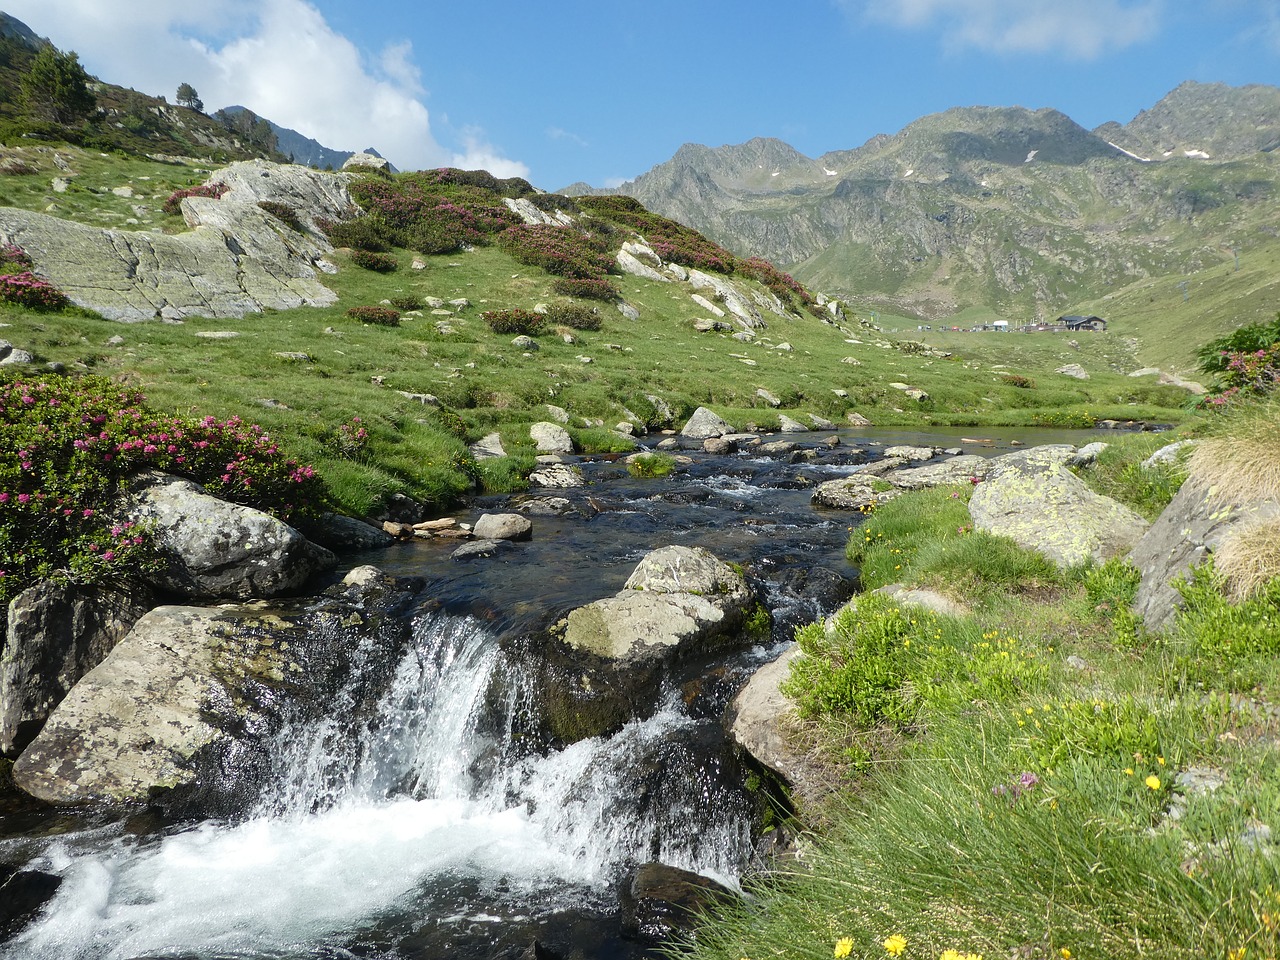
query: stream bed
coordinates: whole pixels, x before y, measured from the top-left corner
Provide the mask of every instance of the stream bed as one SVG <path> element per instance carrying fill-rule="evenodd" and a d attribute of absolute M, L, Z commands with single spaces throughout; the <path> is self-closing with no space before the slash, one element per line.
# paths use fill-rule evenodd
<path fill-rule="evenodd" d="M 595 960 L 656 956 L 651 947 L 620 932 L 618 887 L 638 864 L 656 861 L 712 877 L 732 887 L 755 861 L 757 803 L 721 723 L 723 708 L 753 670 L 779 653 L 797 626 L 829 613 L 857 587 L 843 547 L 860 514 L 811 507 L 812 487 L 878 458 L 882 446 L 911 442 L 990 455 L 1045 442 L 1087 443 L 1099 435 L 1072 431 L 1002 429 L 998 441 L 970 428 L 925 433 L 841 430 L 838 447 L 821 444 L 830 434 L 795 434 L 800 459 L 684 452 L 691 460 L 666 479 L 635 479 L 612 458 L 582 458 L 585 487 L 476 500 L 456 516 L 469 522 L 484 512 L 517 510 L 532 497 L 562 497 L 559 513 L 533 515 L 533 538 L 485 559 L 454 561 L 455 541 L 403 543 L 347 560 L 426 580 L 409 645 L 373 721 L 353 732 L 342 724 L 349 707 L 338 698 L 328 719 L 280 735 L 271 785 L 252 809 L 233 819 L 173 823 L 150 816 L 0 807 L 0 862 L 61 878 L 58 889 L 37 918 L 0 947 L 0 956 L 17 960 L 303 958 L 382 958 L 388 960 L 520 957 L 535 941 L 554 956 Z M 776 622 L 771 640 L 725 656 L 698 697 L 672 683 L 656 712 L 609 737 L 592 738 L 546 753 L 524 750 L 511 733 L 530 698 L 518 664 L 503 650 L 503 636 L 535 630 L 576 607 L 615 593 L 647 551 L 668 544 L 700 545 L 759 581 Z M 506 672 L 507 703 L 485 702 L 495 672 Z"/>

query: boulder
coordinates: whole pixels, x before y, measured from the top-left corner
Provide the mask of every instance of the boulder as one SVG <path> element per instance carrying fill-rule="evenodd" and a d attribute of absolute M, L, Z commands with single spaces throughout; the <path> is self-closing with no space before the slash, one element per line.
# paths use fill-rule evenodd
<path fill-rule="evenodd" d="M 28 745 L 55 707 L 85 674 L 98 665 L 152 605 L 151 590 L 140 584 L 92 587 L 62 581 L 41 581 L 18 594 L 8 606 L 7 635 L 0 654 L 0 753 L 15 755 Z"/>
<path fill-rule="evenodd" d="M 767 325 L 754 304 L 738 290 L 731 281 L 717 275 L 708 274 L 696 269 L 689 272 L 689 281 L 696 290 L 711 290 L 713 298 L 718 301 L 744 330 L 755 331 L 765 329 Z"/>
<path fill-rule="evenodd" d="M 811 496 L 811 501 L 815 506 L 842 509 L 860 509 L 876 506 L 897 498 L 903 491 L 883 479 L 861 472 L 844 477 L 823 482 L 816 488 Z"/>
<path fill-rule="evenodd" d="M 511 542 L 507 540 L 491 539 L 478 539 L 459 546 L 450 555 L 450 559 L 459 562 L 464 562 L 477 559 L 487 559 L 501 552 L 512 548 Z"/>
<path fill-rule="evenodd" d="M 717 881 L 690 871 L 653 862 L 641 865 L 620 891 L 621 922 L 623 934 L 653 944 L 667 943 L 681 934 L 688 934 L 698 926 L 699 918 L 715 905 L 737 898 L 735 893 Z"/>
<path fill-rule="evenodd" d="M 976 528 L 1010 538 L 1024 548 L 1040 552 L 1063 570 L 1091 561 L 1101 562 L 1129 551 L 1147 529 L 1147 521 L 1113 499 L 1095 493 L 1085 483 L 1061 465 L 1060 450 L 1036 448 L 997 458 L 991 473 L 975 489 L 968 507 Z M 1074 447 L 1068 447 L 1066 456 L 1074 455 Z"/>
<path fill-rule="evenodd" d="M 336 553 L 350 553 L 382 548 L 390 545 L 394 539 L 379 527 L 360 519 L 326 511 L 316 522 L 305 524 L 305 534 L 310 541 Z"/>
<path fill-rule="evenodd" d="M 619 269 L 626 274 L 650 281 L 666 283 L 673 282 L 671 277 L 659 272 L 639 259 L 626 249 L 622 249 L 615 255 L 615 260 Z"/>
<path fill-rule="evenodd" d="M 28 795 L 53 804 L 150 803 L 173 815 L 218 815 L 255 802 L 270 770 L 270 749 L 284 724 L 317 717 L 330 711 L 340 686 L 352 680 L 352 657 L 363 651 L 376 651 L 381 669 L 366 664 L 350 703 L 375 704 L 392 676 L 409 631 L 404 613 L 422 583 L 356 573 L 321 597 L 272 606 L 261 603 L 218 607 L 162 606 L 144 615 L 106 657 L 73 688 L 13 766 L 13 782 Z M 356 724 L 363 718 L 345 715 L 342 719 Z"/>
<path fill-rule="evenodd" d="M 653 551 L 644 557 L 618 594 L 578 608 L 556 626 L 555 631 L 567 647 L 615 662 L 660 659 L 705 651 L 733 640 L 755 598 L 741 574 L 700 547 L 668 546 Z"/>
<path fill-rule="evenodd" d="M 469 446 L 470 451 L 473 458 L 479 460 L 506 456 L 506 452 L 503 446 L 500 433 L 492 432 Z"/>
<path fill-rule="evenodd" d="M 1056 373 L 1080 380 L 1086 380 L 1090 379 L 1090 375 L 1081 365 L 1073 363 L 1055 369 Z"/>
<path fill-rule="evenodd" d="M 472 531 L 478 539 L 519 541 L 530 540 L 532 536 L 533 524 L 527 517 L 513 513 L 503 513 L 499 514 L 484 514 L 478 518 L 473 527 Z"/>
<path fill-rule="evenodd" d="M 317 573 L 335 567 L 337 558 L 328 550 L 309 541 L 295 528 L 261 511 L 209 496 L 197 483 L 155 473 L 140 476 L 119 508 L 123 518 L 152 528 L 154 542 L 165 567 L 151 579 L 159 586 L 191 599 L 242 599 L 277 596 L 298 589 Z"/>
<path fill-rule="evenodd" d="M 912 461 L 927 461 L 932 459 L 940 452 L 939 448 L 909 445 L 897 445 L 886 448 L 883 452 L 884 457 L 900 457 Z"/>
<path fill-rule="evenodd" d="M 902 584 L 889 584 L 879 588 L 874 592 L 886 595 L 901 607 L 917 607 L 931 612 L 953 617 L 965 617 L 971 612 L 967 606 L 933 590 L 926 589 L 910 588 Z"/>
<path fill-rule="evenodd" d="M 584 486 L 584 481 L 580 472 L 573 468 L 563 464 L 552 464 L 535 469 L 529 476 L 529 481 L 535 485 L 550 488 L 570 488 Z"/>
<path fill-rule="evenodd" d="M 704 440 L 710 437 L 719 437 L 733 432 L 733 428 L 725 421 L 708 408 L 698 407 L 681 430 L 681 435 L 693 439 Z"/>
<path fill-rule="evenodd" d="M 718 318 L 723 318 L 726 316 L 725 311 L 713 302 L 699 294 L 692 294 L 691 299 L 704 310 L 711 313 Z"/>
<path fill-rule="evenodd" d="M 1164 465 L 1174 464 L 1195 445 L 1196 440 L 1186 439 L 1167 444 L 1155 452 L 1142 462 L 1142 467 L 1149 469 Z"/>
<path fill-rule="evenodd" d="M 530 436 L 536 445 L 538 453 L 560 454 L 571 454 L 575 451 L 572 438 L 567 430 L 559 424 L 544 421 L 533 424 L 530 428 Z"/>
<path fill-rule="evenodd" d="M 790 676 L 791 662 L 805 654 L 794 644 L 775 660 L 759 668 L 733 700 L 727 716 L 727 723 L 731 737 L 760 764 L 775 773 L 791 786 L 793 799 L 801 806 L 812 804 L 830 793 L 834 786 L 832 777 L 808 752 L 796 746 L 788 731 L 796 721 L 794 705 L 781 691 L 781 685 Z"/>
<path fill-rule="evenodd" d="M 375 154 L 367 152 L 360 152 L 352 155 L 345 160 L 342 166 L 343 171 L 367 171 L 390 172 L 390 162 L 384 158 Z"/>
<path fill-rule="evenodd" d="M 937 486 L 971 483 L 975 478 L 982 479 L 991 471 L 993 462 L 990 458 L 974 455 L 962 455 L 937 463 L 914 468 L 893 470 L 883 475 L 885 481 L 904 490 L 914 490 Z"/>
<path fill-rule="evenodd" d="M 1208 559 L 1227 537 L 1254 524 L 1275 521 L 1280 515 L 1280 503 L 1273 499 L 1238 500 L 1227 496 L 1207 479 L 1193 478 L 1186 480 L 1174 498 L 1128 555 L 1128 559 L 1143 573 L 1133 607 L 1150 631 L 1161 631 L 1171 624 L 1182 599 L 1172 584 Z"/>
<path fill-rule="evenodd" d="M 788 433 L 794 433 L 809 432 L 810 428 L 804 424 L 784 414 L 779 414 L 779 432 Z"/>
<path fill-rule="evenodd" d="M 1074 455 L 1067 460 L 1065 465 L 1071 467 L 1086 467 L 1094 464 L 1102 452 L 1111 445 L 1102 441 L 1096 441 L 1079 448 Z"/>

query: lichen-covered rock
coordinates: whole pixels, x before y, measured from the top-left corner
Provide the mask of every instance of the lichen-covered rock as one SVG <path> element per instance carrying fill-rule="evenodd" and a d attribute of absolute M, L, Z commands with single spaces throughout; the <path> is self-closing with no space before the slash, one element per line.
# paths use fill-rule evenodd
<path fill-rule="evenodd" d="M 178 812 L 228 811 L 254 799 L 269 769 L 268 744 L 286 721 L 318 715 L 331 707 L 335 692 L 351 672 L 351 658 L 359 651 L 378 651 L 386 657 L 382 669 L 364 669 L 373 703 L 390 676 L 406 638 L 402 606 L 420 584 L 355 575 L 322 597 L 280 606 L 160 607 L 144 615 L 109 655 L 71 690 L 12 768 L 15 785 L 30 795 L 53 804 L 154 802 Z"/>
<path fill-rule="evenodd" d="M 159 474 L 150 474 L 139 479 L 119 510 L 128 520 L 149 526 L 165 567 L 152 578 L 159 586 L 191 599 L 241 599 L 276 596 L 300 588 L 316 573 L 336 566 L 336 557 L 328 550 L 309 541 L 298 530 L 264 512 L 218 499 L 193 482 Z"/>
<path fill-rule="evenodd" d="M 883 453 L 886 458 L 900 457 L 906 460 L 924 462 L 932 459 L 941 451 L 937 447 L 910 445 L 897 445 L 886 448 Z"/>
<path fill-rule="evenodd" d="M 25 590 L 12 600 L 8 608 L 7 634 L 0 657 L 0 752 L 14 756 L 32 740 L 50 713 L 82 677 L 100 663 L 152 604 L 152 592 L 142 584 L 84 587 L 65 581 L 42 581 Z"/>
<path fill-rule="evenodd" d="M 703 648 L 723 638 L 741 624 L 754 597 L 741 574 L 703 549 L 671 545 L 650 552 L 637 566 L 619 594 L 576 609 L 558 626 L 563 640 L 569 647 L 608 659 L 623 661 L 667 656 L 691 645 Z"/>
<path fill-rule="evenodd" d="M 844 509 L 859 509 L 876 506 L 890 501 L 901 495 L 902 489 L 896 488 L 886 480 L 870 474 L 859 472 L 845 477 L 823 482 L 816 488 L 811 496 L 811 502 L 816 506 Z"/>
<path fill-rule="evenodd" d="M 533 524 L 527 517 L 514 513 L 501 513 L 497 514 L 484 514 L 477 519 L 473 528 L 474 536 L 481 539 L 516 541 L 530 540 L 532 536 Z"/>
<path fill-rule="evenodd" d="M 1176 580 L 1185 578 L 1192 568 L 1205 562 L 1226 537 L 1246 526 L 1280 517 L 1280 503 L 1271 499 L 1241 501 L 1227 496 L 1212 483 L 1202 479 L 1188 479 L 1127 557 L 1143 574 L 1133 607 L 1150 631 L 1159 631 L 1170 625 L 1182 599 L 1173 585 Z"/>
<path fill-rule="evenodd" d="M 1058 464 L 1074 453 L 1073 446 L 1061 451 L 1040 448 L 1000 457 L 986 480 L 975 488 L 968 507 L 976 528 L 1010 538 L 1024 548 L 1039 552 L 1065 570 L 1092 560 L 1099 562 L 1127 553 L 1147 529 L 1148 522 L 1115 500 L 1095 493 L 1083 481 Z"/>
<path fill-rule="evenodd" d="M 992 460 L 976 455 L 960 455 L 938 463 L 907 469 L 898 469 L 882 475 L 885 481 L 904 490 L 916 490 L 934 486 L 963 484 L 986 477 L 992 468 Z"/>

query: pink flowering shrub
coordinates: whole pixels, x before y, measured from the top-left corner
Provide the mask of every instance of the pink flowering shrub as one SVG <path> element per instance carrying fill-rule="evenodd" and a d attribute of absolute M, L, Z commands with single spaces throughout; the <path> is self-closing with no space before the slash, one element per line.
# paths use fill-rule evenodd
<path fill-rule="evenodd" d="M 126 479 L 143 470 L 157 470 L 193 479 L 214 495 L 289 519 L 316 511 L 325 500 L 324 485 L 313 469 L 288 458 L 267 432 L 236 417 L 226 420 L 160 415 L 145 408 L 143 397 L 102 377 L 47 376 L 31 378 L 0 378 L 0 603 L 39 579 L 61 573 L 87 583 L 142 572 L 154 559 L 146 531 L 111 516 L 111 509 Z"/>
<path fill-rule="evenodd" d="M 173 215 L 180 213 L 181 200 L 188 197 L 204 197 L 218 199 L 222 197 L 229 189 L 228 185 L 221 183 L 199 185 L 174 191 L 164 203 L 162 209 L 166 214 Z"/>
<path fill-rule="evenodd" d="M 580 197 L 576 199 L 578 206 L 587 213 L 639 233 L 662 260 L 697 269 L 731 275 L 737 267 L 737 257 L 692 229 L 677 222 L 648 211 L 634 198 L 620 195 L 595 197 Z"/>
<path fill-rule="evenodd" d="M 54 311 L 62 309 L 68 305 L 70 301 L 59 289 L 47 280 L 27 271 L 14 274 L 0 274 L 0 300 L 35 310 Z"/>
<path fill-rule="evenodd" d="M 353 249 L 350 256 L 351 262 L 365 269 L 385 273 L 395 271 L 398 267 L 398 262 L 394 254 L 376 252 L 360 249 Z"/>
<path fill-rule="evenodd" d="M 563 296 L 611 302 L 619 298 L 621 293 L 617 285 L 608 279 L 557 277 L 553 280 L 552 288 L 554 292 Z"/>
<path fill-rule="evenodd" d="M 614 258 L 602 244 L 580 231 L 559 226 L 522 224 L 505 230 L 498 238 L 499 245 L 521 263 L 538 267 L 554 275 L 565 278 L 602 280 L 614 264 Z"/>
<path fill-rule="evenodd" d="M 15 244 L 0 245 L 0 274 L 9 274 L 30 271 L 34 265 L 31 258 L 24 249 Z"/>

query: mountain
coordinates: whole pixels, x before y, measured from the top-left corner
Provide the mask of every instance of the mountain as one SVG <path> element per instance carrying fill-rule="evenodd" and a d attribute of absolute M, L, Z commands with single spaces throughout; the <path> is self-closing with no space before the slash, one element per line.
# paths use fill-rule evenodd
<path fill-rule="evenodd" d="M 0 38 L 16 41 L 28 47 L 33 51 L 37 51 L 51 42 L 46 39 L 39 37 L 26 24 L 4 12 L 0 11 Z"/>
<path fill-rule="evenodd" d="M 1106 124 L 1091 132 L 1057 110 L 966 106 L 921 118 L 894 135 L 878 135 L 859 147 L 809 159 L 781 141 L 761 139 L 715 148 L 686 144 L 669 160 L 616 190 L 581 191 L 633 195 L 647 207 L 695 227 L 734 251 L 750 250 L 788 267 L 799 280 L 874 308 L 931 320 L 978 306 L 1016 319 L 1056 316 L 1083 300 L 1149 277 L 1189 273 L 1270 236 L 1280 171 L 1280 89 L 1186 83 L 1128 124 Z"/>
<path fill-rule="evenodd" d="M 340 169 L 345 161 L 357 151 L 343 151 L 330 148 L 311 138 L 307 137 L 295 130 L 281 126 L 267 119 L 263 118 L 275 135 L 278 152 L 298 164 L 319 169 Z M 233 117 L 250 111 L 244 106 L 237 105 L 224 108 L 218 113 L 224 113 Z M 374 148 L 367 148 L 364 152 L 377 156 L 381 156 Z"/>

